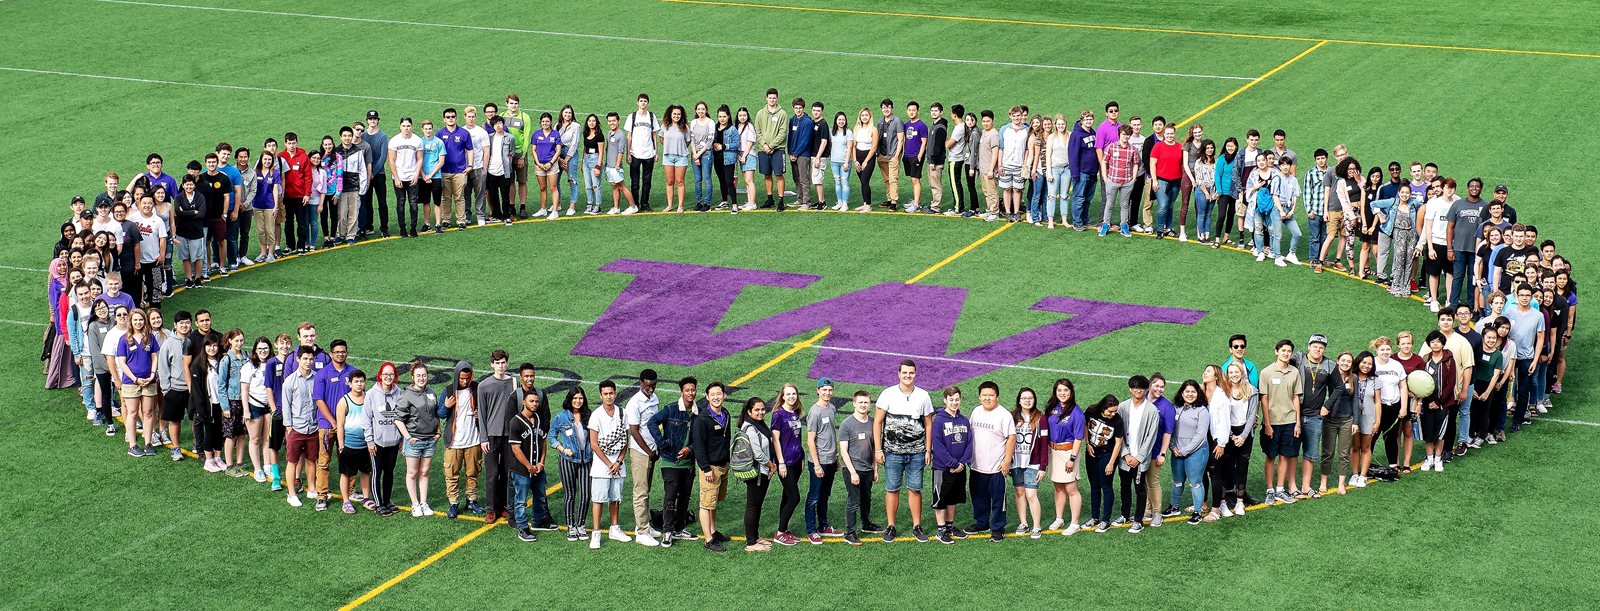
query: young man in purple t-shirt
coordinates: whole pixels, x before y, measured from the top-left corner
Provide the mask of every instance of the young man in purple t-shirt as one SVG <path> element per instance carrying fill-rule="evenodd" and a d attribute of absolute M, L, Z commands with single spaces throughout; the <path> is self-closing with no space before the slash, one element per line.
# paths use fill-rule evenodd
<path fill-rule="evenodd" d="M 912 200 L 906 209 L 907 212 L 919 212 L 920 204 L 922 168 L 927 148 L 928 128 L 919 118 L 920 106 L 916 101 L 910 101 L 905 106 L 907 119 L 903 126 L 905 142 L 903 150 L 902 166 L 912 185 Z"/>
<path fill-rule="evenodd" d="M 456 123 L 457 111 L 453 108 L 448 108 L 443 111 L 444 128 L 438 131 L 436 135 L 444 144 L 444 150 L 442 166 L 442 197 L 440 202 L 435 205 L 435 216 L 441 229 L 445 225 L 446 209 L 453 210 L 457 229 L 466 228 L 466 203 L 464 197 L 467 173 L 474 160 L 474 150 L 470 132 Z"/>
<path fill-rule="evenodd" d="M 316 410 L 319 450 L 316 463 L 315 490 L 317 494 L 316 511 L 325 511 L 330 498 L 328 481 L 331 456 L 336 434 L 334 430 L 335 408 L 342 397 L 350 391 L 348 375 L 353 368 L 347 365 L 348 345 L 343 339 L 334 339 L 329 346 L 330 364 L 316 371 L 313 386 L 313 399 Z"/>

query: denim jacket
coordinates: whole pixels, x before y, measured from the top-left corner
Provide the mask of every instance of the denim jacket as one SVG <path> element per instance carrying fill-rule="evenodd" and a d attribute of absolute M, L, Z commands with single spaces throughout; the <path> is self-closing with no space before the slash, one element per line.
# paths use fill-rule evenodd
<path fill-rule="evenodd" d="M 553 416 L 549 438 L 550 445 L 560 453 L 562 460 L 572 463 L 584 464 L 593 461 L 592 450 L 588 442 L 588 432 L 586 426 L 576 426 L 571 410 L 564 409 Z M 571 457 L 566 454 L 566 449 L 575 452 Z"/>
<path fill-rule="evenodd" d="M 688 448 L 688 438 L 695 412 L 691 409 L 681 409 L 681 401 L 674 401 L 658 410 L 646 423 L 644 428 L 655 442 L 662 461 L 692 463 L 692 457 L 679 461 L 676 457 L 682 449 Z"/>
<path fill-rule="evenodd" d="M 236 356 L 231 352 L 225 352 L 219 360 L 217 374 L 219 378 L 220 397 L 229 400 L 242 400 L 241 392 L 242 372 L 245 361 L 243 357 Z"/>

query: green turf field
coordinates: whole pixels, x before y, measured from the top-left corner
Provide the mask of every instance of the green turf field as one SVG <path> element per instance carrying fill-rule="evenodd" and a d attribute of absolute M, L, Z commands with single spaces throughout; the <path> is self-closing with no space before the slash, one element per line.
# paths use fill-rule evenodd
<path fill-rule="evenodd" d="M 1124 114 L 1197 120 L 1212 138 L 1283 127 L 1300 156 L 1344 142 L 1363 164 L 1433 160 L 1464 185 L 1471 175 L 1511 186 L 1511 204 L 1582 271 L 1600 259 L 1580 224 L 1594 195 L 1587 158 L 1537 141 L 1583 138 L 1582 116 L 1600 82 L 1596 6 L 1580 2 L 1487 5 L 1440 0 L 1402 9 L 1372 1 L 1315 7 L 1166 1 L 1113 5 L 979 2 L 867 3 L 826 0 L 776 8 L 737 3 L 632 1 L 533 4 L 421 2 L 2 0 L 1 107 L 15 129 L 0 145 L 10 222 L 1 230 L 0 283 L 16 309 L 0 316 L 1 360 L 18 390 L 0 411 L 0 562 L 0 605 L 23 608 L 337 608 L 357 600 L 374 608 L 480 605 L 485 607 L 970 607 L 1072 603 L 1118 608 L 1228 603 L 1314 607 L 1583 608 L 1598 595 L 1591 464 L 1600 418 L 1592 387 L 1593 325 L 1577 325 L 1566 384 L 1551 414 L 1507 443 L 1454 462 L 1448 471 L 1207 525 L 988 543 L 797 546 L 756 557 L 737 550 L 714 556 L 690 542 L 667 551 L 614 543 L 597 553 L 552 533 L 527 546 L 502 524 L 475 536 L 482 522 L 294 511 L 262 484 L 203 473 L 195 461 L 135 460 L 82 421 L 75 392 L 43 391 L 34 357 L 45 316 L 45 261 L 71 194 L 96 194 L 104 171 L 133 176 L 148 151 L 164 153 L 171 174 L 221 141 L 250 147 L 292 129 L 307 143 L 377 107 L 392 134 L 401 115 L 437 118 L 440 109 L 520 94 L 525 110 L 627 111 L 638 91 L 650 92 L 658 113 L 670 103 L 757 107 L 767 86 L 851 113 L 884 97 L 1069 114 L 1117 99 Z M 995 379 L 1008 406 L 1017 389 L 1071 376 L 1085 401 L 1125 389 L 1126 375 L 1161 370 L 1176 384 L 1222 356 L 1229 333 L 1249 332 L 1253 359 L 1265 363 L 1271 340 L 1327 333 L 1333 355 L 1404 328 L 1426 333 L 1434 318 L 1417 303 L 1334 274 L 1314 275 L 1188 244 L 949 219 L 886 214 L 767 213 L 565 219 L 361 244 L 259 267 L 170 299 L 165 310 L 211 308 L 221 329 L 239 326 L 252 338 L 316 320 L 322 340 L 348 338 L 358 367 L 419 356 L 484 366 L 497 346 L 551 378 L 624 379 L 651 365 L 665 378 L 739 381 L 735 399 L 769 395 L 791 380 L 810 393 L 815 329 L 693 367 L 571 354 L 633 277 L 598 268 L 626 258 L 821 276 L 805 288 L 747 287 L 720 321 L 720 331 L 886 282 L 967 289 L 948 349 L 954 354 L 1062 319 L 1028 307 L 1048 295 L 1206 311 L 1195 325 L 1145 324 L 1114 332 L 969 380 Z M 733 483 L 720 528 L 740 534 L 744 491 Z M 763 531 L 776 527 L 778 486 L 768 494 Z M 1070 595 L 1018 599 L 1018 587 Z M 432 505 L 444 508 L 442 478 L 434 473 Z M 836 487 L 832 521 L 842 526 L 843 492 Z M 1252 490 L 1260 491 L 1259 452 L 1251 459 Z M 840 383 L 837 397 L 869 385 Z"/>

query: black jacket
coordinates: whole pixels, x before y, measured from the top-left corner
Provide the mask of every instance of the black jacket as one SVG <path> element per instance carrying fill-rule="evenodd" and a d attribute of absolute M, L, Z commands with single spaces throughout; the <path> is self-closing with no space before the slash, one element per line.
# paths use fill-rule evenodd
<path fill-rule="evenodd" d="M 730 461 L 729 450 L 730 443 L 729 428 L 735 417 L 732 412 L 724 409 L 723 413 L 728 419 L 729 425 L 720 424 L 712 414 L 712 410 L 708 407 L 696 416 L 692 422 L 689 437 L 689 443 L 697 468 L 703 472 L 709 472 L 712 466 L 727 467 Z"/>

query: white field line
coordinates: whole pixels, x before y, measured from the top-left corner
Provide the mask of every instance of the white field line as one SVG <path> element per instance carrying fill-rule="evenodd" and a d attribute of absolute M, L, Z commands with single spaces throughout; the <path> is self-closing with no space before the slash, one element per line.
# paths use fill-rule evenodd
<path fill-rule="evenodd" d="M 200 290 L 216 290 L 268 295 L 289 298 L 402 308 L 480 316 L 485 316 L 558 323 L 586 327 L 593 326 L 593 322 L 552 317 L 447 307 L 422 304 L 391 302 L 277 291 L 226 287 L 210 284 Z M 956 363 L 1008 369 L 1120 379 L 1128 378 L 1126 374 L 1114 374 L 1021 365 L 1012 365 L 937 355 L 910 354 L 855 348 L 813 345 L 807 348 L 813 350 L 827 350 Z M 767 344 L 793 346 L 795 342 L 774 341 Z"/>
<path fill-rule="evenodd" d="M 1594 422 L 1571 420 L 1550 418 L 1546 417 L 1537 418 L 1537 421 L 1546 421 L 1574 425 L 1578 425 L 1594 427 L 1600 427 L 1600 423 Z"/>
<path fill-rule="evenodd" d="M 457 29 L 607 41 L 798 54 L 808 54 L 883 60 L 924 62 L 1001 67 L 1072 71 L 1165 77 L 1250 81 L 1253 77 L 1118 69 L 939 57 L 932 57 L 741 44 L 565 32 L 507 27 L 438 23 L 363 17 L 222 7 L 215 7 L 127 0 L 97 0 L 101 2 L 127 5 L 317 19 L 388 25 Z"/>
<path fill-rule="evenodd" d="M 14 271 L 40 273 L 45 273 L 49 270 L 39 268 L 26 267 L 7 265 L 0 265 L 0 269 Z"/>
<path fill-rule="evenodd" d="M 84 73 L 5 66 L 0 66 L 0 71 L 118 81 L 152 84 L 210 88 L 227 90 L 312 96 L 439 105 L 444 106 L 465 104 L 458 102 L 352 94 L 258 87 L 226 84 L 141 78 L 122 76 Z"/>

